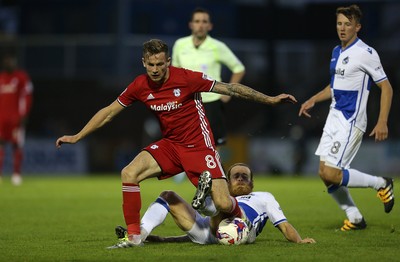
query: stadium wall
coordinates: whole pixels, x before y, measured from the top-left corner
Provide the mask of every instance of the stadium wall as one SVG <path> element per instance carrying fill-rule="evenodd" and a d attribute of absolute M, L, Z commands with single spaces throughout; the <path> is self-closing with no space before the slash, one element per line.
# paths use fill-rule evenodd
<path fill-rule="evenodd" d="M 69 174 L 80 175 L 94 173 L 118 173 L 139 151 L 141 147 L 129 146 L 125 143 L 116 143 L 112 140 L 104 140 L 102 147 L 92 145 L 97 143 L 84 142 L 73 145 L 64 145 L 60 151 L 54 147 L 55 139 L 29 138 L 26 142 L 23 170 L 23 174 L 36 175 L 50 174 L 61 175 Z M 251 165 L 255 173 L 267 173 L 273 175 L 317 175 L 319 158 L 314 154 L 319 139 L 312 139 L 302 142 L 288 138 L 250 138 L 240 135 L 230 135 L 228 144 L 220 150 L 223 163 L 225 168 L 236 162 L 244 162 Z M 400 140 L 391 140 L 377 144 L 373 141 L 364 141 L 352 165 L 353 168 L 363 170 L 374 175 L 390 175 L 395 176 L 400 174 Z M 6 153 L 4 173 L 11 173 L 12 161 L 10 155 Z M 103 166 L 99 166 L 97 162 L 102 162 Z M 7 153 L 11 147 L 6 147 Z"/>

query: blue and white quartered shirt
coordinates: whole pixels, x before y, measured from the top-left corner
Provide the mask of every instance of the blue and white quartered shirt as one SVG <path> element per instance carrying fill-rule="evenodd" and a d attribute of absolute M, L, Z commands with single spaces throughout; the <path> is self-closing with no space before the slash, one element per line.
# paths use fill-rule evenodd
<path fill-rule="evenodd" d="M 271 193 L 265 192 L 253 192 L 247 195 L 237 196 L 236 198 L 240 207 L 244 212 L 248 220 L 252 224 L 249 238 L 248 243 L 254 242 L 256 236 L 261 233 L 266 223 L 269 219 L 275 227 L 281 223 L 287 221 L 287 220 L 281 209 L 279 204 Z"/>
<path fill-rule="evenodd" d="M 381 64 L 379 56 L 376 51 L 358 38 L 349 46 L 343 51 L 339 45 L 333 49 L 330 67 L 332 100 L 331 107 L 342 112 L 345 118 L 350 122 L 354 121 L 354 125 L 365 133 L 367 122 L 367 104 L 370 87 L 372 81 L 378 83 L 387 79 L 387 77 Z"/>

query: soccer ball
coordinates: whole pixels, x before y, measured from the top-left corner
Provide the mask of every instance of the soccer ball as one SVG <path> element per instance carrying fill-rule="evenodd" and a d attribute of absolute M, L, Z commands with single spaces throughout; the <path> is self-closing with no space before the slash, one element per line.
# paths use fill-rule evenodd
<path fill-rule="evenodd" d="M 241 219 L 236 217 L 237 218 L 229 218 L 223 219 L 220 223 L 216 233 L 216 237 L 217 237 L 219 243 L 225 245 L 237 245 L 246 243 L 247 240 L 249 235 L 249 229 L 246 223 Z"/>

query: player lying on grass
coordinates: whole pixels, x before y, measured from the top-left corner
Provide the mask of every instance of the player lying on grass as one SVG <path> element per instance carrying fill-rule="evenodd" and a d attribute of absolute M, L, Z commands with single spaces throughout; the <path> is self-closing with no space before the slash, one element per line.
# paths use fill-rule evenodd
<path fill-rule="evenodd" d="M 157 199 L 151 204 L 142 218 L 141 231 L 142 239 L 151 242 L 185 242 L 190 241 L 200 244 L 213 244 L 218 243 L 215 234 L 219 223 L 224 216 L 204 217 L 176 193 L 172 191 L 163 191 Z M 311 238 L 302 238 L 293 226 L 287 220 L 281 209 L 279 204 L 271 193 L 267 192 L 252 192 L 253 188 L 253 177 L 251 169 L 248 165 L 242 163 L 238 163 L 231 166 L 227 173 L 228 184 L 231 195 L 236 197 L 243 214 L 243 218 L 247 223 L 250 229 L 250 234 L 247 243 L 253 243 L 255 239 L 261 232 L 269 219 L 275 227 L 279 229 L 288 241 L 296 243 L 315 243 L 315 240 Z M 186 235 L 180 236 L 165 237 L 149 235 L 153 229 L 162 223 L 169 212 L 179 228 L 186 232 Z M 126 231 L 123 227 L 117 226 L 115 230 L 118 238 L 124 239 Z"/>

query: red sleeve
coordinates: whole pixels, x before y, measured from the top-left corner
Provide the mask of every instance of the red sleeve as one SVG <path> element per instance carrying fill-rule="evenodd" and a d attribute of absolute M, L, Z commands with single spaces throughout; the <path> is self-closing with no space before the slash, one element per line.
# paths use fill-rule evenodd
<path fill-rule="evenodd" d="M 127 107 L 131 105 L 134 102 L 140 99 L 139 98 L 138 96 L 139 92 L 138 92 L 141 86 L 140 82 L 141 83 L 143 81 L 142 76 L 138 76 L 132 83 L 131 82 L 128 86 L 119 96 L 117 99 L 118 101 L 122 106 Z"/>
<path fill-rule="evenodd" d="M 189 70 L 185 70 L 185 75 L 188 83 L 190 83 L 190 87 L 193 92 L 210 92 L 212 89 L 216 81 L 205 74 L 203 73 Z"/>

